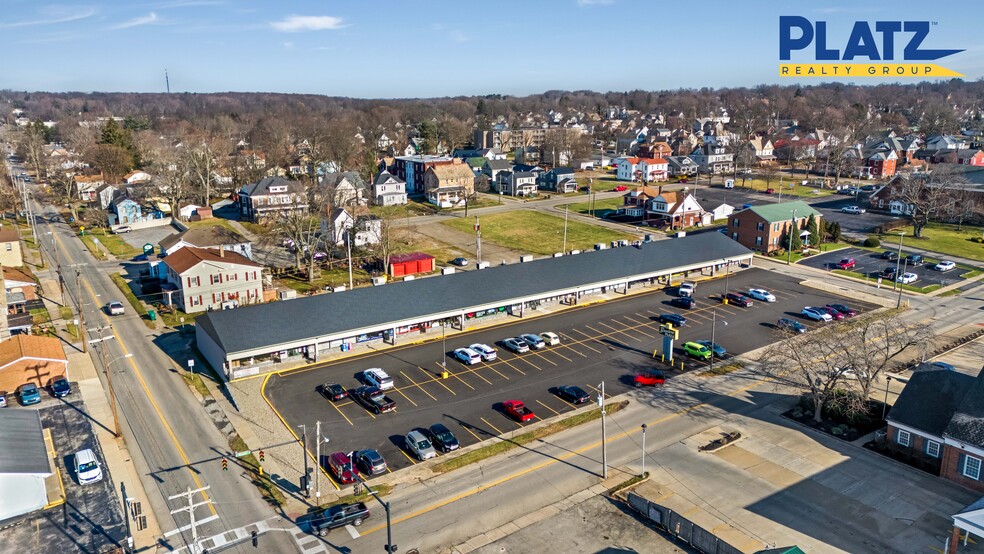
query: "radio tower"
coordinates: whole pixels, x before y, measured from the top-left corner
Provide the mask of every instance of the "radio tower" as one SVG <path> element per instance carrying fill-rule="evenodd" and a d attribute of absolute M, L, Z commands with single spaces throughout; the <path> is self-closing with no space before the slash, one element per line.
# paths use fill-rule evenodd
<path fill-rule="evenodd" d="M 165 69 L 165 74 L 166 90 L 168 94 L 170 93 L 169 80 L 166 68 Z"/>

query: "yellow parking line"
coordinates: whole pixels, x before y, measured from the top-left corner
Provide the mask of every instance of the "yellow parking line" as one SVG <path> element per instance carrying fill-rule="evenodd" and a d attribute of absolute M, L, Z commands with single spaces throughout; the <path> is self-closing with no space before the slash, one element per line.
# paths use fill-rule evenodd
<path fill-rule="evenodd" d="M 649 325 L 649 322 L 643 322 L 637 321 L 627 316 L 621 316 L 630 322 L 635 326 L 631 328 L 634 330 L 634 331 L 644 335 L 651 338 L 655 338 L 655 335 L 651 335 L 639 329 L 639 327 L 645 327 Z"/>
<path fill-rule="evenodd" d="M 468 427 L 464 426 L 461 427 L 464 429 L 472 435 L 478 442 L 482 442 L 483 439 L 482 439 L 476 434 Z"/>
<path fill-rule="evenodd" d="M 451 376 L 457 379 L 463 384 L 470 388 L 470 389 L 475 390 L 475 388 L 459 377 L 456 373 L 448 371 L 450 376 Z M 435 364 L 443 371 L 447 370 L 445 369 L 447 368 L 441 366 L 435 362 Z"/>
<path fill-rule="evenodd" d="M 434 377 L 431 373 L 424 369 L 418 366 L 415 367 L 426 374 L 427 374 L 431 382 L 435 382 L 441 385 L 453 395 L 457 395 L 454 391 L 448 387 L 440 380 Z"/>
<path fill-rule="evenodd" d="M 404 372 L 401 369 L 400 373 L 412 383 L 416 386 L 422 391 L 434 400 L 436 401 L 438 400 L 419 384 Z"/>
<path fill-rule="evenodd" d="M 416 407 L 418 406 L 416 402 L 415 402 L 411 399 L 398 388 L 393 388 L 392 391 L 398 393 L 402 396 L 408 401 Z"/>
<path fill-rule="evenodd" d="M 509 380 L 509 378 L 505 375 L 497 370 L 491 365 L 486 362 L 482 363 L 484 367 L 487 367 L 502 377 L 507 380 Z"/>
<path fill-rule="evenodd" d="M 569 349 L 573 352 L 578 355 L 586 358 L 588 356 L 573 348 L 567 341 L 571 341 L 577 345 L 577 339 L 573 339 L 567 335 L 562 335 L 562 340 L 565 341 L 561 343 L 560 347 Z"/>
<path fill-rule="evenodd" d="M 604 326 L 612 330 L 612 332 L 622 334 L 631 339 L 637 341 L 642 341 L 642 339 L 634 336 L 605 323 L 598 320 L 597 324 Z"/>
<path fill-rule="evenodd" d="M 483 376 L 478 373 L 478 367 L 473 366 L 469 365 L 467 370 L 461 373 L 469 373 L 480 378 L 488 384 L 491 385 L 492 383 Z"/>
<path fill-rule="evenodd" d="M 572 362 L 573 361 L 569 358 L 568 358 L 559 352 L 559 348 L 559 344 L 557 348 L 550 348 L 548 351 L 553 354 L 562 358 L 566 361 L 568 362 Z"/>
<path fill-rule="evenodd" d="M 516 367 L 507 360 L 500 358 L 498 360 L 507 365 L 516 371 L 523 375 L 526 375 L 526 373 Z"/>
<path fill-rule="evenodd" d="M 350 425 L 354 426 L 354 423 L 340 410 L 339 406 L 329 400 L 329 403 Z M 342 405 L 349 405 L 355 403 L 350 401 Z"/>
<path fill-rule="evenodd" d="M 504 432 L 500 430 L 483 417 L 479 418 L 486 424 L 493 429 L 499 434 L 504 434 Z"/>
<path fill-rule="evenodd" d="M 545 408 L 546 408 L 554 413 L 554 414 L 559 415 L 562 413 L 556 410 L 544 403 L 538 400 L 537 399 L 537 403 L 538 403 Z"/>
<path fill-rule="evenodd" d="M 532 354 L 534 354 L 545 361 L 552 364 L 552 365 L 557 366 L 557 364 L 544 356 L 543 351 L 537 350 L 539 351 L 531 351 Z"/>
<path fill-rule="evenodd" d="M 585 343 L 589 340 L 596 340 L 595 338 L 582 331 L 576 329 L 572 329 L 573 332 L 576 332 L 588 338 L 577 341 L 577 345 L 583 346 L 595 352 L 600 354 L 602 352 Z"/>
<path fill-rule="evenodd" d="M 402 449 L 398 449 L 407 459 L 407 460 L 411 462 L 411 464 L 416 465 L 418 461 L 416 461 Z"/>

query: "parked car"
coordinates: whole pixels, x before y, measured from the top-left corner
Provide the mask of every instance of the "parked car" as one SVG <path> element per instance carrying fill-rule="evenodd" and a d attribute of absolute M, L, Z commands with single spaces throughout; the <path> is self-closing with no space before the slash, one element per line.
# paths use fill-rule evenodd
<path fill-rule="evenodd" d="M 469 263 L 468 259 L 467 259 L 463 257 L 458 257 L 449 262 L 453 265 L 460 267 L 464 267 L 468 265 Z"/>
<path fill-rule="evenodd" d="M 665 324 L 671 324 L 678 327 L 683 327 L 686 323 L 686 318 L 678 314 L 668 313 L 666 314 L 662 314 L 658 316 L 658 322 Z"/>
<path fill-rule="evenodd" d="M 573 404 L 579 404 L 589 402 L 590 398 L 589 394 L 578 386 L 568 385 L 557 387 L 556 392 L 557 396 Z"/>
<path fill-rule="evenodd" d="M 358 470 L 349 454 L 342 452 L 336 452 L 329 455 L 327 461 L 328 469 L 338 482 L 342 484 L 349 484 L 355 482 L 358 476 Z"/>
<path fill-rule="evenodd" d="M 526 407 L 522 401 L 516 400 L 507 400 L 502 403 L 502 406 L 505 413 L 514 419 L 519 422 L 528 422 L 536 417 L 533 411 Z"/>
<path fill-rule="evenodd" d="M 18 392 L 20 403 L 25 406 L 41 403 L 41 396 L 38 387 L 32 383 L 28 383 L 21 386 Z"/>
<path fill-rule="evenodd" d="M 458 440 L 446 426 L 440 423 L 437 423 L 430 426 L 428 430 L 428 434 L 434 446 L 443 452 L 450 452 L 458 449 L 461 446 Z"/>
<path fill-rule="evenodd" d="M 540 334 L 541 338 L 547 346 L 555 346 L 560 344 L 560 337 L 556 333 L 550 332 L 544 332 Z"/>
<path fill-rule="evenodd" d="M 484 361 L 491 361 L 497 359 L 497 351 L 493 348 L 485 344 L 480 343 L 476 343 L 469 346 L 470 349 L 476 352 L 481 356 Z"/>
<path fill-rule="evenodd" d="M 519 338 L 525 342 L 531 349 L 538 350 L 543 348 L 547 345 L 542 338 L 538 335 L 534 334 L 522 334 Z"/>
<path fill-rule="evenodd" d="M 469 348 L 458 348 L 453 352 L 454 357 L 463 363 L 468 365 L 472 365 L 480 362 L 482 359 L 481 355 L 477 352 Z"/>
<path fill-rule="evenodd" d="M 897 260 L 899 258 L 899 254 L 895 251 L 883 251 L 880 257 L 883 259 L 893 261 Z"/>
<path fill-rule="evenodd" d="M 67 378 L 63 376 L 59 376 L 52 380 L 50 384 L 51 394 L 57 398 L 61 398 L 71 394 L 72 390 L 71 385 Z"/>
<path fill-rule="evenodd" d="M 834 374 L 849 380 L 868 380 L 868 373 L 862 370 L 858 370 L 851 366 L 846 366 L 844 367 L 834 367 Z"/>
<path fill-rule="evenodd" d="M 363 474 L 370 476 L 380 475 L 387 472 L 387 465 L 384 459 L 380 453 L 373 449 L 358 450 L 354 455 L 354 459 L 357 469 Z"/>
<path fill-rule="evenodd" d="M 6 408 L 7 406 L 6 394 L 1 392 L 0 393 L 0 408 Z"/>
<path fill-rule="evenodd" d="M 775 302 L 776 298 L 773 294 L 768 291 L 764 289 L 758 288 L 753 288 L 748 291 L 748 296 L 754 299 L 767 302 Z"/>
<path fill-rule="evenodd" d="M 676 297 L 670 300 L 670 305 L 684 309 L 691 309 L 696 306 L 696 302 L 690 295 L 685 297 Z"/>
<path fill-rule="evenodd" d="M 525 353 L 529 351 L 529 347 L 526 342 L 519 338 L 508 338 L 503 341 L 503 346 L 509 350 L 517 354 Z"/>
<path fill-rule="evenodd" d="M 425 437 L 423 433 L 417 430 L 412 430 L 405 436 L 405 443 L 408 450 L 416 456 L 419 461 L 424 461 L 436 457 L 437 453 L 430 441 Z"/>
<path fill-rule="evenodd" d="M 902 284 L 909 284 L 913 283 L 918 280 L 918 275 L 914 273 L 910 272 L 906 272 L 896 278 L 896 281 Z"/>
<path fill-rule="evenodd" d="M 827 314 L 831 316 L 832 320 L 838 321 L 844 319 L 845 315 L 838 311 L 832 308 L 825 306 L 817 307 L 817 309 L 822 311 Z"/>
<path fill-rule="evenodd" d="M 120 315 L 124 315 L 125 311 L 124 305 L 118 301 L 110 301 L 106 306 L 106 311 L 109 315 L 113 316 Z"/>
<path fill-rule="evenodd" d="M 776 324 L 776 328 L 778 329 L 800 334 L 805 333 L 808 329 L 805 325 L 797 321 L 787 318 L 780 318 Z"/>
<path fill-rule="evenodd" d="M 776 193 L 775 189 L 770 187 L 765 190 L 765 194 L 774 194 Z"/>
<path fill-rule="evenodd" d="M 679 297 L 690 297 L 694 294 L 696 287 L 696 283 L 691 281 L 683 281 L 678 287 L 677 292 Z"/>
<path fill-rule="evenodd" d="M 629 188 L 625 185 L 618 185 L 611 189 L 612 192 L 622 192 L 627 190 Z"/>
<path fill-rule="evenodd" d="M 863 208 L 858 206 L 846 206 L 842 208 L 840 212 L 850 214 L 863 214 L 867 211 Z"/>
<path fill-rule="evenodd" d="M 741 307 L 750 307 L 753 305 L 753 301 L 749 298 L 739 293 L 730 292 L 725 295 L 724 299 L 728 305 L 735 305 Z"/>
<path fill-rule="evenodd" d="M 360 502 L 358 503 L 344 504 L 328 507 L 315 513 L 309 520 L 309 525 L 312 533 L 316 534 L 323 537 L 328 535 L 330 530 L 349 525 L 360 526 L 364 520 L 370 518 L 370 512 L 365 503 Z"/>
<path fill-rule="evenodd" d="M 371 411 L 378 414 L 394 411 L 396 408 L 396 402 L 384 394 L 382 390 L 374 386 L 362 386 L 352 391 L 352 397 L 366 408 Z"/>
<path fill-rule="evenodd" d="M 686 355 L 696 359 L 709 360 L 713 355 L 712 351 L 707 347 L 696 342 L 686 342 L 683 346 L 683 351 Z"/>
<path fill-rule="evenodd" d="M 801 315 L 809 319 L 820 322 L 829 322 L 834 318 L 819 308 L 807 306 L 801 310 Z"/>
<path fill-rule="evenodd" d="M 908 264 L 918 264 L 924 262 L 924 256 L 917 254 L 908 254 L 905 259 Z"/>
<path fill-rule="evenodd" d="M 636 387 L 649 386 L 661 386 L 665 384 L 665 374 L 660 370 L 651 370 L 647 371 L 641 372 L 634 376 L 633 382 Z"/>
<path fill-rule="evenodd" d="M 857 316 L 857 311 L 843 304 L 826 304 L 825 307 L 833 309 L 842 314 L 846 318 Z"/>
<path fill-rule="evenodd" d="M 727 354 L 726 349 L 717 343 L 713 343 L 709 340 L 699 340 L 694 342 L 703 346 L 704 346 L 712 351 L 714 356 L 718 358 L 724 358 Z"/>
<path fill-rule="evenodd" d="M 128 233 L 132 231 L 132 227 L 124 225 L 123 226 L 119 226 L 113 229 L 113 233 L 115 234 L 119 234 Z"/>
<path fill-rule="evenodd" d="M 318 386 L 317 391 L 326 398 L 333 401 L 338 401 L 348 397 L 348 392 L 344 387 L 336 383 L 326 383 Z"/>
<path fill-rule="evenodd" d="M 394 388 L 394 383 L 391 377 L 381 368 L 369 368 L 371 369 L 364 370 L 362 374 L 365 381 L 369 384 L 379 388 L 381 390 L 388 390 Z"/>
<path fill-rule="evenodd" d="M 85 449 L 75 453 L 73 457 L 75 473 L 80 486 L 101 481 L 103 478 L 103 474 L 100 463 L 97 459 L 93 450 L 89 449 Z"/>
<path fill-rule="evenodd" d="M 856 260 L 852 258 L 845 258 L 834 264 L 835 267 L 842 270 L 846 270 L 854 268 L 856 265 Z"/>
<path fill-rule="evenodd" d="M 955 268 L 956 266 L 955 262 L 943 260 L 936 264 L 933 268 L 934 270 L 942 272 L 949 271 Z"/>
<path fill-rule="evenodd" d="M 897 274 L 898 268 L 894 266 L 889 266 L 884 268 L 881 274 L 882 278 L 894 280 Z"/>

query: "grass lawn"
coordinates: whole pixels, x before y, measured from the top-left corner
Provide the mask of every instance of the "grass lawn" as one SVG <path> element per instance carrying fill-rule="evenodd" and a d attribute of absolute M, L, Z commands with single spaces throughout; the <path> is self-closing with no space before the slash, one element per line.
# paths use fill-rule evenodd
<path fill-rule="evenodd" d="M 597 200 L 594 203 L 594 214 L 596 217 L 603 218 L 609 213 L 616 211 L 618 207 L 622 206 L 624 202 L 623 197 L 616 197 Z M 591 214 L 592 203 L 588 201 L 558 206 L 559 211 L 563 212 L 563 207 L 568 207 L 570 211 L 587 215 Z"/>
<path fill-rule="evenodd" d="M 231 224 L 228 220 L 221 218 L 212 218 L 207 220 L 183 222 L 183 224 L 189 228 L 207 228 L 215 226 L 219 226 L 238 232 Z"/>
<path fill-rule="evenodd" d="M 979 261 L 984 261 L 984 245 L 973 241 L 972 239 L 982 238 L 982 230 L 978 227 L 964 226 L 962 231 L 958 231 L 956 225 L 930 224 L 923 229 L 921 238 L 910 237 L 911 227 L 902 228 L 908 233 L 903 238 L 903 246 L 914 247 Z M 897 235 L 888 234 L 881 237 L 884 244 L 897 244 Z"/>
<path fill-rule="evenodd" d="M 549 255 L 564 250 L 564 218 L 527 210 L 521 210 L 487 215 L 482 218 L 482 229 L 483 239 L 507 248 L 542 255 Z M 597 243 L 606 243 L 621 239 L 636 240 L 635 236 L 575 221 L 569 221 L 567 229 L 567 249 L 591 249 Z M 457 219 L 442 223 L 452 228 L 464 232 L 473 232 L 473 222 L 465 219 Z"/>
<path fill-rule="evenodd" d="M 299 278 L 285 277 L 278 279 L 278 283 L 282 285 L 295 290 L 299 293 L 304 294 L 313 291 L 320 291 L 325 289 L 325 287 L 348 286 L 348 274 L 347 263 L 337 264 L 332 270 L 322 269 L 319 276 L 315 280 L 310 282 Z M 353 267 L 353 280 L 356 287 L 364 283 L 369 280 L 369 275 L 360 269 Z"/>
<path fill-rule="evenodd" d="M 98 240 L 110 253 L 118 258 L 131 258 L 142 253 L 141 249 L 132 246 L 127 243 L 118 235 L 112 234 L 104 229 L 87 230 L 85 235 Z"/>
<path fill-rule="evenodd" d="M 801 197 L 809 197 L 824 196 L 834 194 L 835 191 L 831 189 L 819 189 L 812 186 L 803 186 L 783 179 L 782 190 L 782 194 Z M 779 186 L 779 180 L 778 177 L 767 184 L 765 180 L 758 178 L 744 180 L 744 188 L 760 191 L 764 191 L 768 188 L 772 188 L 776 190 L 776 195 L 778 198 Z M 734 180 L 736 189 L 742 189 L 742 179 L 740 177 Z"/>
<path fill-rule="evenodd" d="M 93 242 L 93 238 L 87 233 L 86 235 L 82 235 L 79 237 L 83 243 L 97 260 L 102 260 L 106 259 L 106 256 L 102 250 Z"/>
<path fill-rule="evenodd" d="M 196 318 L 200 315 L 208 312 L 199 312 L 192 314 L 188 314 L 180 310 L 175 309 L 174 311 L 168 312 L 158 310 L 158 315 L 165 324 L 166 325 L 173 328 L 182 325 L 181 320 L 184 317 L 184 325 L 189 325 L 194 324 Z"/>
<path fill-rule="evenodd" d="M 407 204 L 403 205 L 385 206 L 370 206 L 369 210 L 372 214 L 385 219 L 403 218 L 424 215 L 431 215 L 437 212 L 438 208 L 430 203 L 413 200 L 409 200 Z"/>

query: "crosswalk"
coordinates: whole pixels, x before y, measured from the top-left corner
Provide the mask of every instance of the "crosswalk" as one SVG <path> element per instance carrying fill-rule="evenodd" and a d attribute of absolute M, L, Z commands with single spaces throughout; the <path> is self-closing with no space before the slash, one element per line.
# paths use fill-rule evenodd
<path fill-rule="evenodd" d="M 212 552 L 244 542 L 250 541 L 254 531 L 259 537 L 269 532 L 284 531 L 289 535 L 302 554 L 328 554 L 324 540 L 291 522 L 279 517 L 274 517 L 237 528 L 215 535 L 198 539 L 198 550 L 192 550 L 189 545 L 173 550 L 171 554 L 190 554 L 194 552 Z M 345 529 L 353 540 L 361 536 L 357 529 L 351 525 L 346 525 Z M 174 535 L 187 529 L 172 530 L 168 535 Z"/>

